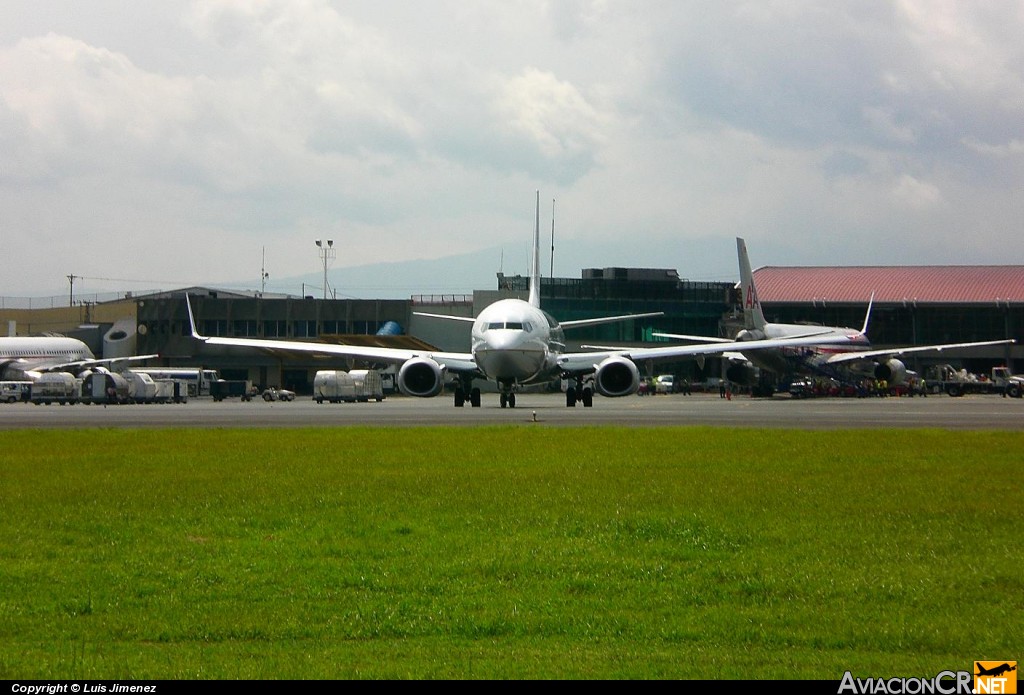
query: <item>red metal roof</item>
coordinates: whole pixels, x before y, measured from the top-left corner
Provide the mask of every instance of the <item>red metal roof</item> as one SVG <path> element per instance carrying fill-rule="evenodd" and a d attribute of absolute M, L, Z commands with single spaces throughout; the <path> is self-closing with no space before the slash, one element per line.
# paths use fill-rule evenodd
<path fill-rule="evenodd" d="M 764 303 L 803 303 L 812 302 L 843 303 L 866 303 L 873 292 L 876 303 L 900 303 L 905 302 L 967 304 L 1024 303 L 1024 266 L 862 266 L 840 267 L 785 267 L 765 266 L 753 272 L 759 300 Z"/>

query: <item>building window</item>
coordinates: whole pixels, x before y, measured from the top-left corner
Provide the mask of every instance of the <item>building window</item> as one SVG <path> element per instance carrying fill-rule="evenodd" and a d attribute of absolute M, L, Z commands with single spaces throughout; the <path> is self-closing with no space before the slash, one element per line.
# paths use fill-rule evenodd
<path fill-rule="evenodd" d="M 316 321 L 309 320 L 307 321 L 295 321 L 293 324 L 293 337 L 317 337 Z"/>
<path fill-rule="evenodd" d="M 287 337 L 287 321 L 277 321 L 269 320 L 263 322 L 263 331 L 264 337 L 270 338 Z"/>
<path fill-rule="evenodd" d="M 257 326 L 257 322 L 254 320 L 237 320 L 233 322 L 233 335 L 237 337 L 258 337 Z"/>

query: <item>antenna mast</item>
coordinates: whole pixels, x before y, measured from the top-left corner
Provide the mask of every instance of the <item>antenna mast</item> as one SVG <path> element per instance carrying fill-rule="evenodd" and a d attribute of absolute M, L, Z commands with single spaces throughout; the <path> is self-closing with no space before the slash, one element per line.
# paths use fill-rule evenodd
<path fill-rule="evenodd" d="M 553 278 L 553 263 L 555 246 L 554 243 L 555 219 L 555 199 L 552 199 L 552 216 L 551 239 L 551 249 L 550 264 L 549 277 Z"/>

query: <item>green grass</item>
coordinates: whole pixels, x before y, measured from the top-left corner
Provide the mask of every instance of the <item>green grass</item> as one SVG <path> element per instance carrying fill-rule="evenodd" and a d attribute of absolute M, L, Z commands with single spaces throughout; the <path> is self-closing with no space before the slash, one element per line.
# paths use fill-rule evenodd
<path fill-rule="evenodd" d="M 144 430 L 18 431 L 0 435 L 0 679 L 507 678 L 822 678 L 933 675 L 944 669 L 966 670 L 974 659 L 1018 659 L 1024 612 L 1021 492 L 1024 436 L 1005 432 L 869 431 L 818 432 L 705 428 L 546 429 L 528 426 L 473 429 Z"/>

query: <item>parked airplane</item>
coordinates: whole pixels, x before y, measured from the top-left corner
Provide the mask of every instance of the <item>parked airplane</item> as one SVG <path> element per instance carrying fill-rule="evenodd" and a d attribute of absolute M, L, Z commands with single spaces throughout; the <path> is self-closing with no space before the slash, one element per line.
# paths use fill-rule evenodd
<path fill-rule="evenodd" d="M 866 334 L 874 297 L 870 300 L 862 328 L 813 326 L 802 324 L 769 323 L 765 320 L 759 300 L 745 243 L 742 238 L 737 238 L 741 299 L 745 327 L 737 335 L 735 340 L 760 342 L 772 339 L 804 338 L 807 342 L 802 345 L 750 350 L 739 347 L 740 356 L 731 360 L 726 372 L 727 379 L 742 386 L 756 386 L 756 367 L 788 380 L 795 374 L 825 376 L 848 382 L 852 379 L 868 377 L 887 381 L 891 386 L 906 382 L 908 370 L 898 356 L 921 352 L 939 352 L 952 349 L 1014 343 L 1013 339 L 881 349 L 872 349 Z M 692 339 L 696 337 L 671 334 L 656 334 L 666 337 Z"/>
<path fill-rule="evenodd" d="M 7 380 L 25 380 L 36 381 L 44 372 L 79 372 L 86 369 L 107 366 L 118 362 L 145 360 L 157 357 L 157 355 L 97 359 L 86 344 L 77 339 L 61 336 L 50 337 L 0 337 L 0 378 Z"/>
<path fill-rule="evenodd" d="M 421 315 L 472 323 L 470 352 L 463 353 L 338 345 L 306 342 L 248 338 L 205 337 L 198 334 L 190 302 L 186 296 L 193 337 L 209 345 L 327 354 L 379 363 L 400 364 L 396 383 L 403 394 L 420 397 L 434 397 L 442 391 L 448 372 L 458 377 L 453 403 L 460 408 L 468 400 L 473 407 L 480 407 L 480 390 L 472 385 L 475 379 L 493 380 L 498 385 L 501 407 L 515 407 L 517 389 L 524 385 L 549 382 L 559 378 L 570 379 L 574 384 L 566 389 L 566 406 L 573 407 L 580 401 L 584 407 L 592 406 L 594 392 L 607 397 L 620 397 L 636 393 L 640 383 L 638 364 L 725 352 L 742 348 L 752 351 L 762 347 L 805 344 L 806 337 L 778 341 L 710 342 L 698 345 L 648 348 L 608 348 L 584 352 L 565 352 L 564 330 L 585 326 L 662 315 L 658 312 L 558 322 L 540 307 L 539 242 L 539 195 L 528 300 L 502 299 L 486 307 L 474 318 L 432 314 Z"/>

